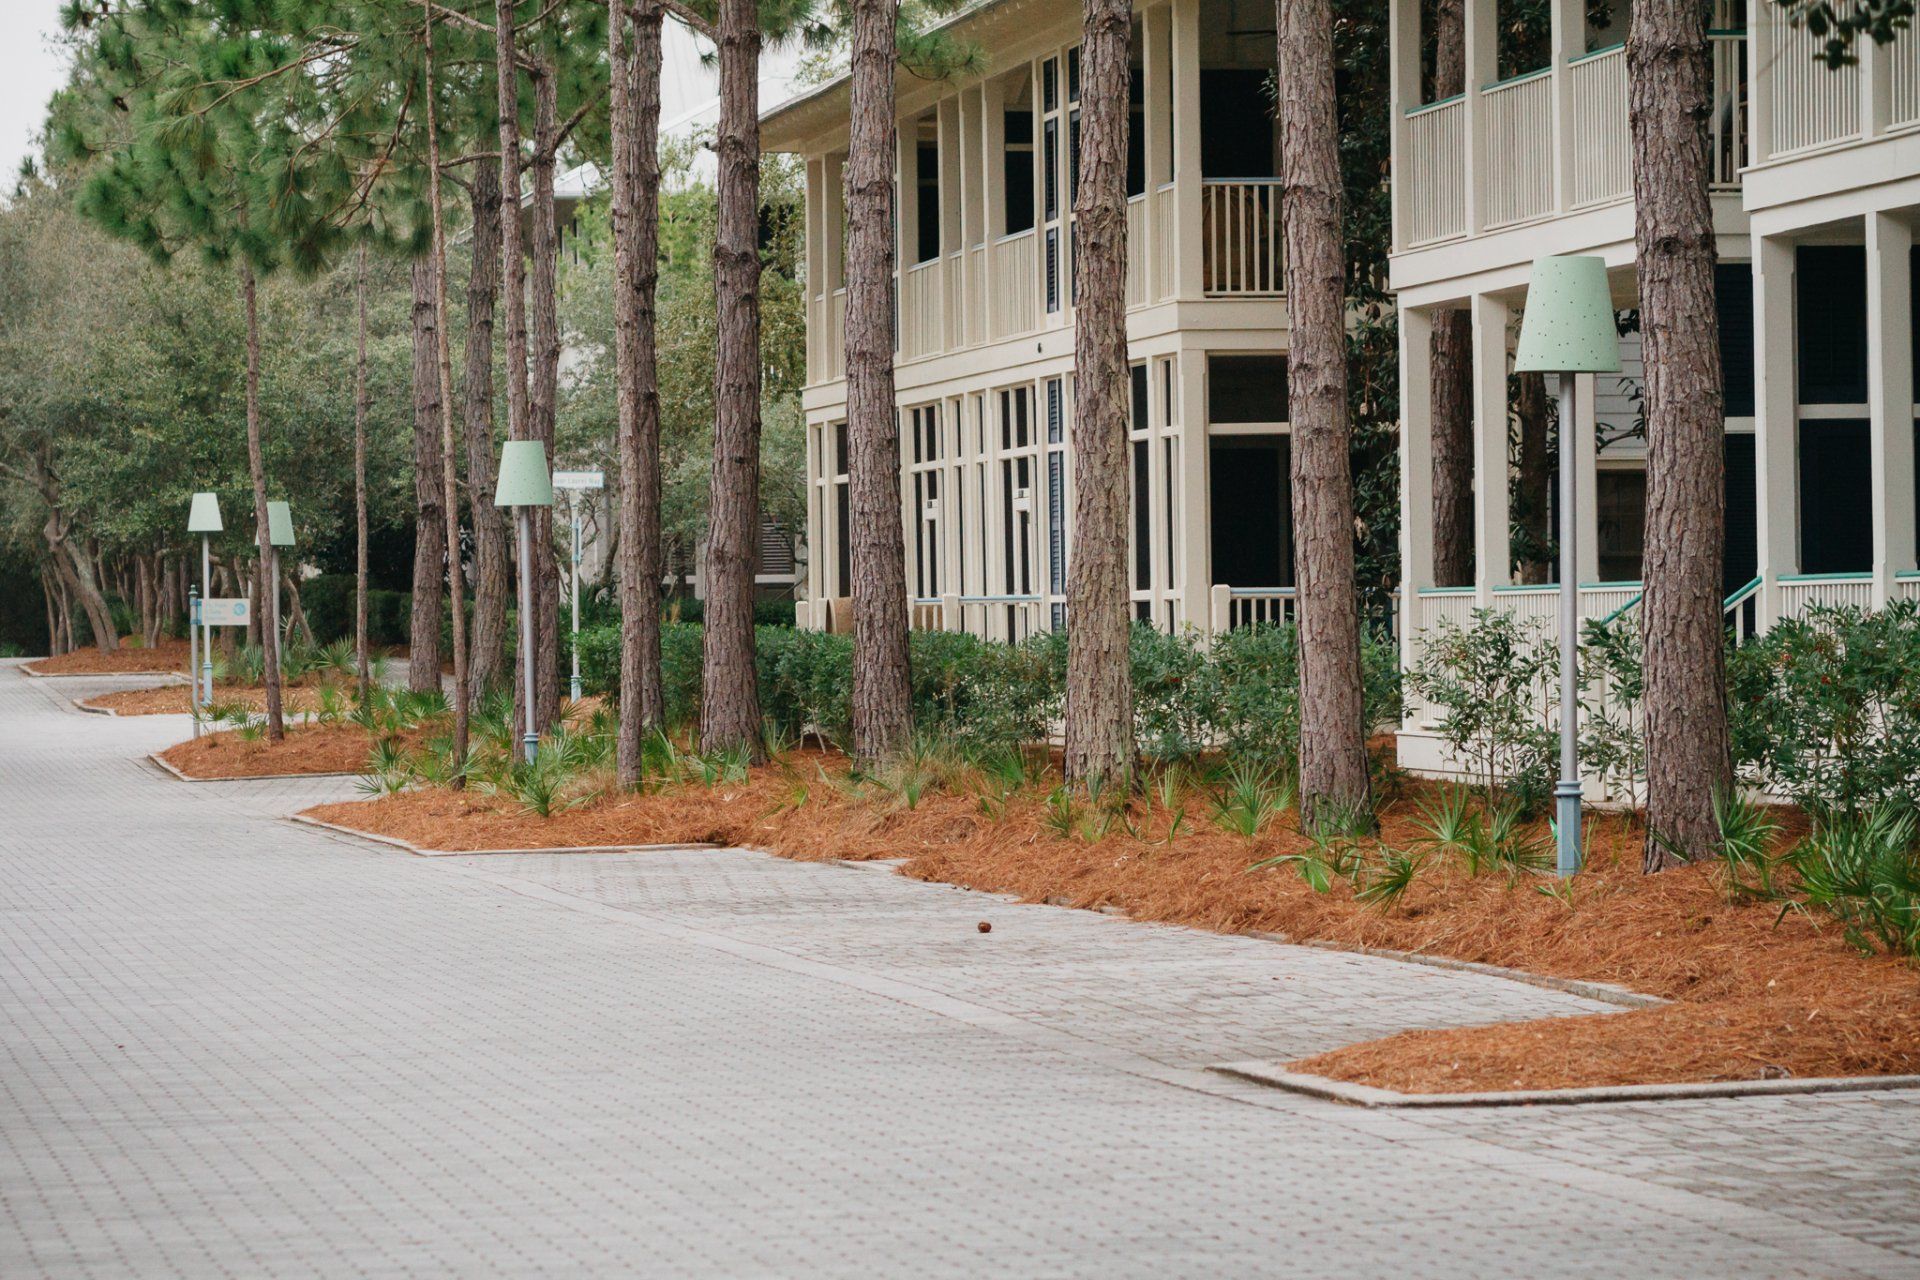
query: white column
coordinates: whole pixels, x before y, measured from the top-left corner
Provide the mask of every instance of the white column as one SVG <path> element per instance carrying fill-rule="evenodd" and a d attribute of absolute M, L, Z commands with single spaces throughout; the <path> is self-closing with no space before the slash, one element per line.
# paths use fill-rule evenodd
<path fill-rule="evenodd" d="M 1172 0 L 1173 105 L 1175 242 L 1174 249 L 1175 298 L 1200 298 L 1203 293 L 1203 201 L 1201 157 L 1199 0 Z"/>
<path fill-rule="evenodd" d="M 1586 10 L 1584 0 L 1551 0 L 1550 47 L 1554 124 L 1552 136 L 1553 190 L 1556 209 L 1563 211 L 1571 207 L 1574 148 L 1591 140 L 1574 138 L 1572 83 L 1569 61 L 1586 51 Z"/>
<path fill-rule="evenodd" d="M 1399 310 L 1400 425 L 1401 525 L 1400 537 L 1401 593 L 1398 626 L 1403 667 L 1411 667 L 1417 658 L 1414 640 L 1420 590 L 1432 584 L 1433 521 L 1431 419 L 1431 358 L 1432 311 L 1401 306 Z"/>
<path fill-rule="evenodd" d="M 1577 423 L 1572 433 L 1562 433 L 1573 449 L 1578 489 L 1576 543 L 1578 583 L 1598 581 L 1597 423 L 1596 378 L 1590 375 L 1576 378 L 1575 396 Z"/>
<path fill-rule="evenodd" d="M 1868 379 L 1874 530 L 1873 587 L 1872 604 L 1878 609 L 1897 594 L 1897 574 L 1915 568 L 1914 370 L 1912 366 L 1910 253 L 1913 242 L 1912 227 L 1900 218 L 1884 212 L 1867 215 L 1865 233 L 1867 280 Z"/>
<path fill-rule="evenodd" d="M 808 494 L 806 583 L 812 627 L 823 630 L 826 625 L 824 576 L 827 550 L 825 531 L 827 494 L 821 483 L 829 455 L 823 427 L 817 423 L 809 423 L 806 433 Z"/>
<path fill-rule="evenodd" d="M 1177 577 L 1182 585 L 1182 617 L 1175 621 L 1207 631 L 1211 629 L 1209 606 L 1210 566 L 1210 504 L 1209 481 L 1210 453 L 1208 446 L 1204 351 L 1184 350 L 1179 353 L 1175 369 L 1176 422 L 1181 440 L 1178 508 L 1185 528 L 1179 546 L 1181 564 Z"/>
<path fill-rule="evenodd" d="M 1463 0 L 1465 57 L 1463 104 L 1466 227 L 1470 234 L 1478 233 L 1484 225 L 1484 188 L 1490 158 L 1482 154 L 1481 138 L 1483 109 L 1482 86 L 1495 80 L 1498 73 L 1496 0 Z"/>
<path fill-rule="evenodd" d="M 1403 223 L 1403 156 L 1407 149 L 1406 111 L 1421 104 L 1422 94 L 1421 60 L 1422 32 L 1420 0 L 1388 0 L 1390 77 L 1389 81 L 1390 163 L 1390 187 L 1394 195 L 1392 206 L 1392 243 L 1398 247 L 1405 239 Z"/>
<path fill-rule="evenodd" d="M 1510 309 L 1504 301 L 1489 295 L 1475 295 L 1471 301 L 1473 363 L 1475 584 L 1477 607 L 1491 607 L 1494 588 L 1511 583 L 1507 370 L 1507 337 Z"/>
<path fill-rule="evenodd" d="M 1173 121 L 1171 47 L 1171 8 L 1163 4 L 1146 9 L 1142 16 L 1145 180 L 1147 194 L 1143 230 L 1149 245 L 1140 258 L 1145 270 L 1144 295 L 1151 302 L 1171 292 L 1172 281 L 1159 279 L 1158 255 L 1150 249 L 1162 230 L 1156 223 L 1161 211 L 1154 192 L 1172 180 L 1171 154 Z"/>
<path fill-rule="evenodd" d="M 1763 630 L 1779 617 L 1779 575 L 1798 571 L 1797 427 L 1796 347 L 1793 328 L 1795 247 L 1781 238 L 1754 236 L 1755 407 L 1758 571 L 1763 580 L 1758 626 Z"/>

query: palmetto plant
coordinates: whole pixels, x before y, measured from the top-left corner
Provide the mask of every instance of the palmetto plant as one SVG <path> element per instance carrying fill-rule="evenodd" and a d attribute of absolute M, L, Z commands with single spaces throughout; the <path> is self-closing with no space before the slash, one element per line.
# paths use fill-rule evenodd
<path fill-rule="evenodd" d="M 1830 912 L 1843 923 L 1847 940 L 1863 952 L 1872 953 L 1876 942 L 1896 954 L 1920 960 L 1920 860 L 1915 856 L 1916 822 L 1913 812 L 1887 807 L 1867 816 L 1841 815 L 1821 823 L 1788 856 L 1807 904 Z"/>
<path fill-rule="evenodd" d="M 1273 771 L 1249 760 L 1241 759 L 1233 762 L 1228 768 L 1220 790 L 1211 797 L 1212 819 L 1221 829 L 1248 839 L 1256 838 L 1273 816 L 1289 807 L 1293 799 L 1291 783 L 1282 778 L 1277 778 Z"/>
<path fill-rule="evenodd" d="M 1770 899 L 1776 896 L 1775 872 L 1780 860 L 1771 851 L 1781 829 L 1780 824 L 1764 806 L 1752 802 L 1737 792 L 1716 794 L 1714 809 L 1730 892 L 1736 896 L 1747 895 Z"/>

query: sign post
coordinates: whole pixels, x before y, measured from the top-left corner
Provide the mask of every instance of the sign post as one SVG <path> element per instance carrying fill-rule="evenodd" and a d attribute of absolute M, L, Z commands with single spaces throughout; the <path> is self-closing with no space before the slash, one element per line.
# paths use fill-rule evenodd
<path fill-rule="evenodd" d="M 273 627 L 276 647 L 283 641 L 281 610 L 280 548 L 294 546 L 296 542 L 289 503 L 271 499 L 267 505 L 271 552 L 269 568 L 270 605 L 266 621 Z"/>
<path fill-rule="evenodd" d="M 580 583 L 582 560 L 581 537 L 582 529 L 578 495 L 584 491 L 598 491 L 604 488 L 604 473 L 597 470 L 585 471 L 554 471 L 551 482 L 555 489 L 568 491 L 571 522 L 572 546 L 570 571 L 572 620 L 570 699 L 577 703 L 582 694 L 578 645 L 580 606 Z"/>
<path fill-rule="evenodd" d="M 497 480 L 495 506 L 513 508 L 517 520 L 519 652 L 523 690 L 522 742 L 524 759 L 531 764 L 537 752 L 536 702 L 532 564 L 533 552 L 529 513 L 531 508 L 552 506 L 553 494 L 544 446 L 536 440 L 509 440 L 504 443 Z"/>
<path fill-rule="evenodd" d="M 192 703 L 197 716 L 213 698 L 213 670 L 211 652 L 211 631 L 204 619 L 205 603 L 210 594 L 210 534 L 224 531 L 216 494 L 204 491 L 193 494 L 189 515 L 188 532 L 200 534 L 202 539 L 202 580 L 199 593 L 201 604 L 194 620 L 200 627 L 199 655 L 201 662 L 199 673 L 189 672 L 194 688 Z"/>
<path fill-rule="evenodd" d="M 1620 370 L 1619 338 L 1604 259 L 1590 256 L 1550 256 L 1534 263 L 1515 362 L 1515 371 L 1558 374 L 1559 420 L 1559 536 L 1560 778 L 1556 786 L 1557 873 L 1564 877 L 1579 871 L 1582 861 L 1582 792 L 1578 756 L 1579 679 L 1578 518 L 1577 464 L 1574 443 L 1582 438 L 1576 427 L 1576 377 Z"/>

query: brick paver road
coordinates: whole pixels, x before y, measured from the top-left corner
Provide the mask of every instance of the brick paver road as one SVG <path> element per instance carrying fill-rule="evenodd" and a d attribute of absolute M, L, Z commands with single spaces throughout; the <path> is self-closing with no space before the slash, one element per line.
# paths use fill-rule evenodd
<path fill-rule="evenodd" d="M 1484 977 L 1013 904 L 867 869 L 801 865 L 743 852 L 420 859 L 279 822 L 278 816 L 349 789 L 334 781 L 187 786 L 139 761 L 185 731 L 182 719 L 104 720 L 67 711 L 82 682 L 38 683 L 0 666 L 0 1277 L 269 1275 L 1756 1276 L 1920 1276 L 1920 1096 L 1896 1094 L 1423 1114 L 1376 1114 L 1293 1097 L 1205 1072 L 1210 1062 L 1293 1055 L 1406 1027 L 1541 1016 L 1593 1007 L 1573 998 Z"/>

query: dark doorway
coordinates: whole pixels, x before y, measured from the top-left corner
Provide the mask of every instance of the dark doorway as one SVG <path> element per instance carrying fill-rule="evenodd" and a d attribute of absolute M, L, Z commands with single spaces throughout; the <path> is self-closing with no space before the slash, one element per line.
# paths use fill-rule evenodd
<path fill-rule="evenodd" d="M 1267 86 L 1270 73 L 1263 69 L 1204 68 L 1200 71 L 1201 125 L 1201 173 L 1206 178 L 1255 178 L 1275 176 L 1272 129 L 1273 103 Z"/>
<path fill-rule="evenodd" d="M 1757 545 L 1757 506 L 1755 436 L 1748 433 L 1736 433 L 1725 436 L 1725 538 L 1723 560 L 1723 595 L 1727 597 L 1750 581 L 1758 572 Z"/>
<path fill-rule="evenodd" d="M 1872 566 L 1872 517 L 1869 424 L 1859 419 L 1814 419 L 1801 421 L 1799 433 L 1800 525 L 1800 571 L 1811 574 L 1868 571 Z"/>
<path fill-rule="evenodd" d="M 1293 586 L 1294 582 L 1290 521 L 1289 438 L 1281 435 L 1219 436 L 1210 440 L 1209 497 L 1212 573 L 1213 583 L 1245 587 Z"/>

